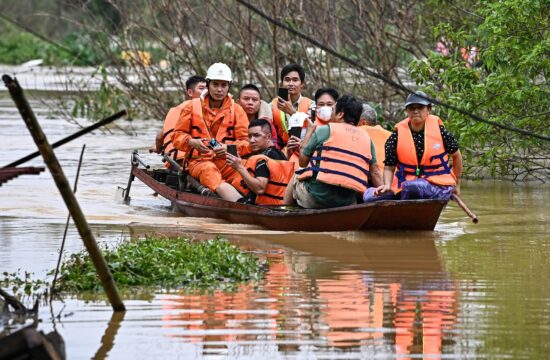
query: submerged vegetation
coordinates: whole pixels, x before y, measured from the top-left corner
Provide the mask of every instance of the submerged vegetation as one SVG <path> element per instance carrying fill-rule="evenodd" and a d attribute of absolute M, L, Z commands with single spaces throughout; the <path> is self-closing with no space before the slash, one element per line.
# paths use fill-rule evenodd
<path fill-rule="evenodd" d="M 263 266 L 255 256 L 244 252 L 226 240 L 219 238 L 196 242 L 183 237 L 174 238 L 149 236 L 144 239 L 134 239 L 121 243 L 117 248 L 104 250 L 104 255 L 117 286 L 121 288 L 136 286 L 151 286 L 163 288 L 215 288 L 252 280 L 257 280 L 261 277 Z M 86 251 L 71 255 L 61 268 L 58 290 L 67 292 L 90 291 L 100 290 L 101 286 L 90 258 Z"/>
<path fill-rule="evenodd" d="M 28 297 L 33 300 L 38 297 L 47 295 L 50 287 L 50 285 L 47 281 L 39 279 L 33 279 L 33 273 L 28 272 L 26 271 L 22 274 L 20 270 L 13 272 L 2 272 L 0 279 L 0 288 L 4 289 L 12 294 L 20 300 Z"/>
<path fill-rule="evenodd" d="M 123 242 L 114 249 L 105 248 L 103 253 L 115 281 L 122 293 L 131 296 L 151 296 L 155 290 L 188 289 L 209 290 L 214 289 L 229 290 L 246 282 L 259 280 L 266 269 L 266 264 L 253 255 L 245 252 L 224 239 L 218 238 L 202 241 L 193 241 L 184 237 L 173 238 L 148 236 L 144 239 L 133 239 Z M 88 253 L 85 250 L 71 255 L 62 265 L 56 285 L 56 292 L 71 295 L 83 296 L 87 299 L 98 299 L 96 295 L 102 290 L 101 284 Z M 32 273 L 19 271 L 10 273 L 4 272 L 0 278 L 0 288 L 4 289 L 20 300 L 31 304 L 38 299 L 47 300 L 51 285 L 48 280 L 34 279 Z M 53 275 L 53 271 L 48 275 Z"/>

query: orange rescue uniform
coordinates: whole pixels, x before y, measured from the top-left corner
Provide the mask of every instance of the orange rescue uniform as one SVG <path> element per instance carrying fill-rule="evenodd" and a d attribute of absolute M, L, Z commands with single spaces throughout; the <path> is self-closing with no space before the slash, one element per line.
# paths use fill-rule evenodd
<path fill-rule="evenodd" d="M 202 154 L 197 150 L 189 146 L 189 139 L 201 139 L 205 144 L 211 139 L 216 139 L 219 143 L 230 144 L 236 144 L 238 152 L 242 157 L 250 153 L 248 141 L 248 118 L 244 110 L 228 96 L 223 101 L 220 109 L 210 109 L 210 96 L 203 101 L 199 99 L 194 99 L 185 104 L 176 125 L 172 138 L 172 142 L 175 148 L 188 154 L 189 162 L 188 170 L 190 175 L 197 179 L 212 191 L 217 189 L 223 181 L 231 182 L 238 174 L 234 169 L 226 165 L 225 158 L 216 158 L 213 150 Z"/>
<path fill-rule="evenodd" d="M 174 131 L 175 126 L 181 114 L 182 110 L 189 101 L 187 100 L 175 107 L 171 108 L 165 118 L 162 132 L 163 134 L 163 143 L 161 151 L 161 155 L 166 155 L 170 157 L 176 161 L 183 161 L 185 154 L 183 151 L 180 151 L 175 148 L 172 143 L 172 134 Z M 165 161 L 165 167 L 170 169 L 170 163 Z"/>

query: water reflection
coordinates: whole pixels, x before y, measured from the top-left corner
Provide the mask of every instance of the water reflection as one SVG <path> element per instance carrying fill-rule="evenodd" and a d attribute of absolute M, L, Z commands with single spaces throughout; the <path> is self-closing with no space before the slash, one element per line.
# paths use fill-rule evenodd
<path fill-rule="evenodd" d="M 113 312 L 112 316 L 108 323 L 107 327 L 101 339 L 101 346 L 92 358 L 98 360 L 107 358 L 109 353 L 114 346 L 116 337 L 126 313 L 125 311 L 121 312 Z"/>
<path fill-rule="evenodd" d="M 453 343 L 449 332 L 455 323 L 457 314 L 457 294 L 453 283 L 444 271 L 436 249 L 433 237 L 428 234 L 408 234 L 405 239 L 389 234 L 379 234 L 375 237 L 353 232 L 351 240 L 328 234 L 313 234 L 242 236 L 231 239 L 243 247 L 259 252 L 272 263 L 264 279 L 256 288 L 251 284 L 230 293 L 217 291 L 212 294 L 172 294 L 160 296 L 164 314 L 162 320 L 168 336 L 184 341 L 201 344 L 204 352 L 226 353 L 236 345 L 247 348 L 257 343 L 271 343 L 282 353 L 302 352 L 305 344 L 322 351 L 370 352 L 403 358 L 420 355 L 440 356 L 444 345 Z"/>

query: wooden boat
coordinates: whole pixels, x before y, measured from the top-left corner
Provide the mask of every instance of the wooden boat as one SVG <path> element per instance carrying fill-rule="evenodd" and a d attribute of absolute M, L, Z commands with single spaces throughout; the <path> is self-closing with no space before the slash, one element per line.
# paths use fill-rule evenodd
<path fill-rule="evenodd" d="M 133 163 L 129 183 L 125 191 L 127 195 L 134 176 L 160 195 L 171 201 L 174 209 L 185 215 L 193 217 L 205 217 L 222 219 L 232 223 L 250 224 L 259 225 L 271 230 L 320 232 L 325 231 L 369 230 L 433 230 L 447 201 L 437 200 L 392 200 L 325 209 L 297 209 L 285 207 L 267 207 L 230 202 L 216 197 L 204 196 L 193 192 L 179 191 L 153 178 L 153 171 L 140 168 L 137 163 Z"/>

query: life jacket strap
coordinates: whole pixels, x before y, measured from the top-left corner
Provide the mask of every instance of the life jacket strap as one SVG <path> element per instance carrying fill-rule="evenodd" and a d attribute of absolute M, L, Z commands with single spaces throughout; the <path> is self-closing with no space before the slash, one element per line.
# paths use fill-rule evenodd
<path fill-rule="evenodd" d="M 365 175 L 369 176 L 370 172 L 369 171 L 354 163 L 348 161 L 337 159 L 332 158 L 324 156 L 314 156 L 310 158 L 312 162 L 313 161 L 331 162 L 341 164 L 355 168 L 360 171 L 364 173 Z"/>
<path fill-rule="evenodd" d="M 173 132 L 174 132 L 174 128 L 171 129 L 167 131 L 163 134 L 163 139 L 164 139 L 170 134 Z"/>
<path fill-rule="evenodd" d="M 430 157 L 430 162 L 433 162 L 434 159 L 439 159 L 441 164 L 431 165 L 416 165 L 406 164 L 398 161 L 398 169 L 395 174 L 398 180 L 398 187 L 401 187 L 401 185 L 406 179 L 406 175 L 412 175 L 417 177 L 426 179 L 432 176 L 442 175 L 451 173 L 451 169 L 449 165 L 449 162 L 444 159 L 449 154 L 445 151 L 437 155 Z"/>
<path fill-rule="evenodd" d="M 279 200 L 283 200 L 285 198 L 283 197 L 267 193 L 265 193 L 261 195 L 257 195 L 260 196 L 264 196 L 270 198 Z"/>
<path fill-rule="evenodd" d="M 368 187 L 368 182 L 360 178 L 345 172 L 318 167 L 316 166 L 311 166 L 306 168 L 297 170 L 295 173 L 298 175 L 306 171 L 320 172 L 337 175 L 349 178 L 365 186 L 366 187 Z"/>
<path fill-rule="evenodd" d="M 339 152 L 343 153 L 357 157 L 370 164 L 372 163 L 372 160 L 361 154 L 348 150 L 332 146 L 321 146 L 316 149 L 316 151 L 322 150 L 326 150 Z"/>

